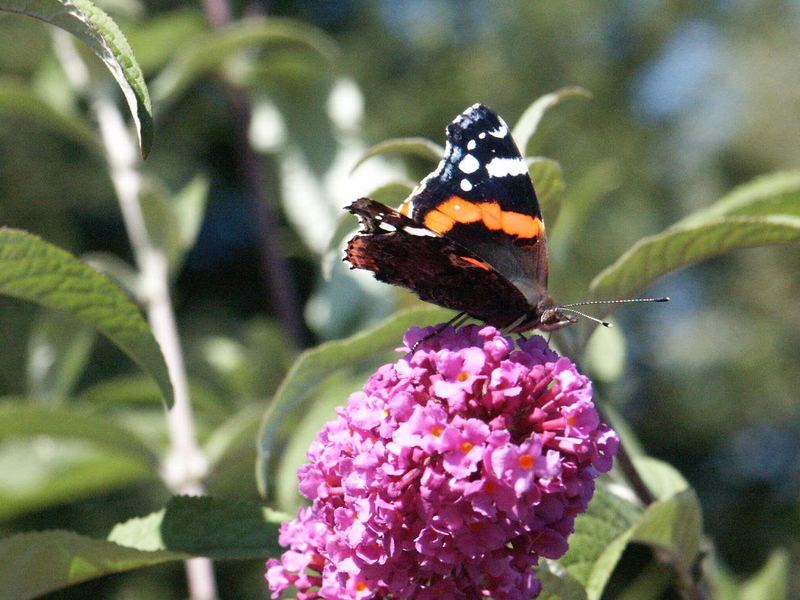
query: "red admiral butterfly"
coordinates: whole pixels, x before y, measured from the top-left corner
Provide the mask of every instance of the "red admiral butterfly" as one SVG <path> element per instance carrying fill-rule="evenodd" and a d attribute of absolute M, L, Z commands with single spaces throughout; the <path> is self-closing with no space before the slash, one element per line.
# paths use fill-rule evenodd
<path fill-rule="evenodd" d="M 397 211 L 368 198 L 357 199 L 347 209 L 360 218 L 361 230 L 347 243 L 346 258 L 353 267 L 372 271 L 376 279 L 411 289 L 423 300 L 466 314 L 511 333 L 537 328 L 544 331 L 552 331 L 577 320 L 570 312 L 593 319 L 567 306 L 558 306 L 547 291 L 548 267 L 545 229 L 539 205 L 527 167 L 505 123 L 492 109 L 476 103 L 460 115 L 448 126 L 445 154 L 437 169 L 425 178 Z"/>

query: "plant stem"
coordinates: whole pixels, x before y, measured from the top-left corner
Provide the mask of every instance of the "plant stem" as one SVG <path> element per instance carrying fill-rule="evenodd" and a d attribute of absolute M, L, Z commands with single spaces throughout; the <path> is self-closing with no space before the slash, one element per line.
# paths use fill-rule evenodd
<path fill-rule="evenodd" d="M 108 95 L 101 92 L 96 95 L 93 104 L 106 151 L 110 174 L 119 202 L 125 225 L 140 273 L 140 295 L 144 300 L 150 325 L 164 355 L 174 390 L 174 405 L 168 413 L 168 426 L 171 446 L 162 470 L 162 478 L 172 491 L 179 494 L 200 495 L 204 493 L 203 480 L 207 473 L 207 460 L 197 443 L 192 407 L 189 396 L 187 376 L 169 289 L 168 261 L 164 252 L 153 244 L 148 232 L 139 198 L 142 186 L 138 151 L 116 105 Z M 209 600 L 217 596 L 212 562 L 208 559 L 196 558 L 185 562 L 190 595 L 193 600 Z"/>
<path fill-rule="evenodd" d="M 208 472 L 208 462 L 197 442 L 186 371 L 169 288 L 169 267 L 166 255 L 152 240 L 148 232 L 140 201 L 142 187 L 141 162 L 136 143 L 115 103 L 110 89 L 98 87 L 91 92 L 91 105 L 99 126 L 111 181 L 117 196 L 127 234 L 139 269 L 139 296 L 143 299 L 150 325 L 163 353 L 174 391 L 174 405 L 167 415 L 170 449 L 162 467 L 162 478 L 169 489 L 176 494 L 200 495 L 204 493 L 203 481 Z M 205 558 L 195 558 L 184 561 L 191 600 L 212 600 L 218 597 L 212 561 Z M 56 31 L 54 35 L 55 52 L 72 84 L 78 89 L 85 90 L 90 83 L 86 67 L 67 33 Z"/>

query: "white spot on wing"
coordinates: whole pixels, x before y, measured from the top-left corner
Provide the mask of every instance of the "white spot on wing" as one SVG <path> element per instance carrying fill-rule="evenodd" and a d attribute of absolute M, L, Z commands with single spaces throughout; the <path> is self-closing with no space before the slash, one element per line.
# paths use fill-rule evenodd
<path fill-rule="evenodd" d="M 467 144 L 467 149 L 470 150 L 474 150 L 476 147 L 476 142 L 473 138 L 473 140 L 470 140 Z"/>
<path fill-rule="evenodd" d="M 460 186 L 463 191 L 468 192 L 472 190 L 473 189 L 473 185 L 471 183 L 468 179 L 465 178 L 460 181 Z"/>
<path fill-rule="evenodd" d="M 388 223 L 382 222 L 379 225 L 379 229 L 381 229 L 387 231 L 392 232 L 396 231 L 396 227 Z"/>
<path fill-rule="evenodd" d="M 459 163 L 459 168 L 463 173 L 469 174 L 475 172 L 480 166 L 479 162 L 472 154 L 467 154 Z"/>
<path fill-rule="evenodd" d="M 504 138 L 508 133 L 508 129 L 505 123 L 501 119 L 501 124 L 497 129 L 491 130 L 488 133 L 494 137 L 499 138 Z"/>
<path fill-rule="evenodd" d="M 480 132 L 478 136 L 480 140 L 481 139 L 484 139 L 486 136 L 486 132 Z"/>
<path fill-rule="evenodd" d="M 499 177 L 523 175 L 528 173 L 527 166 L 523 160 L 519 158 L 506 158 L 494 157 L 486 166 L 489 176 L 494 177 Z"/>
<path fill-rule="evenodd" d="M 441 237 L 434 232 L 430 230 L 425 228 L 409 227 L 404 227 L 403 230 L 411 235 L 423 237 Z"/>

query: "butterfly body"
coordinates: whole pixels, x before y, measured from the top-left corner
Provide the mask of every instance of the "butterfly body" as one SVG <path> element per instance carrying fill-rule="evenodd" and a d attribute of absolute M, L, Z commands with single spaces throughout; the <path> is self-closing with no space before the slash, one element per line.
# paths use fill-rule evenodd
<path fill-rule="evenodd" d="M 448 125 L 445 155 L 435 171 L 425 178 L 397 211 L 368 198 L 357 199 L 347 208 L 361 220 L 361 230 L 347 243 L 346 258 L 353 267 L 372 271 L 378 280 L 411 289 L 423 300 L 464 313 L 510 332 L 538 329 L 549 331 L 573 322 L 575 318 L 562 312 L 547 291 L 548 266 L 545 229 L 540 209 L 527 167 L 504 121 L 489 108 L 476 103 Z"/>

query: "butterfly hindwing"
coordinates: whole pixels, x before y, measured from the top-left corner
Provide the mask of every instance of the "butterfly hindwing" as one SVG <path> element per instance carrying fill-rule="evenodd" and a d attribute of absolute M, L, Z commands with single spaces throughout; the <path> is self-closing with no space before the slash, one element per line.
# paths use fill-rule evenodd
<path fill-rule="evenodd" d="M 481 320 L 502 326 L 510 324 L 515 315 L 523 314 L 528 307 L 524 297 L 501 275 L 478 257 L 446 237 L 436 234 L 396 211 L 370 199 L 362 198 L 352 203 L 348 209 L 362 221 L 362 230 L 348 242 L 347 258 L 354 267 L 372 271 L 378 280 L 411 289 L 423 300 L 458 311 L 465 312 Z"/>

